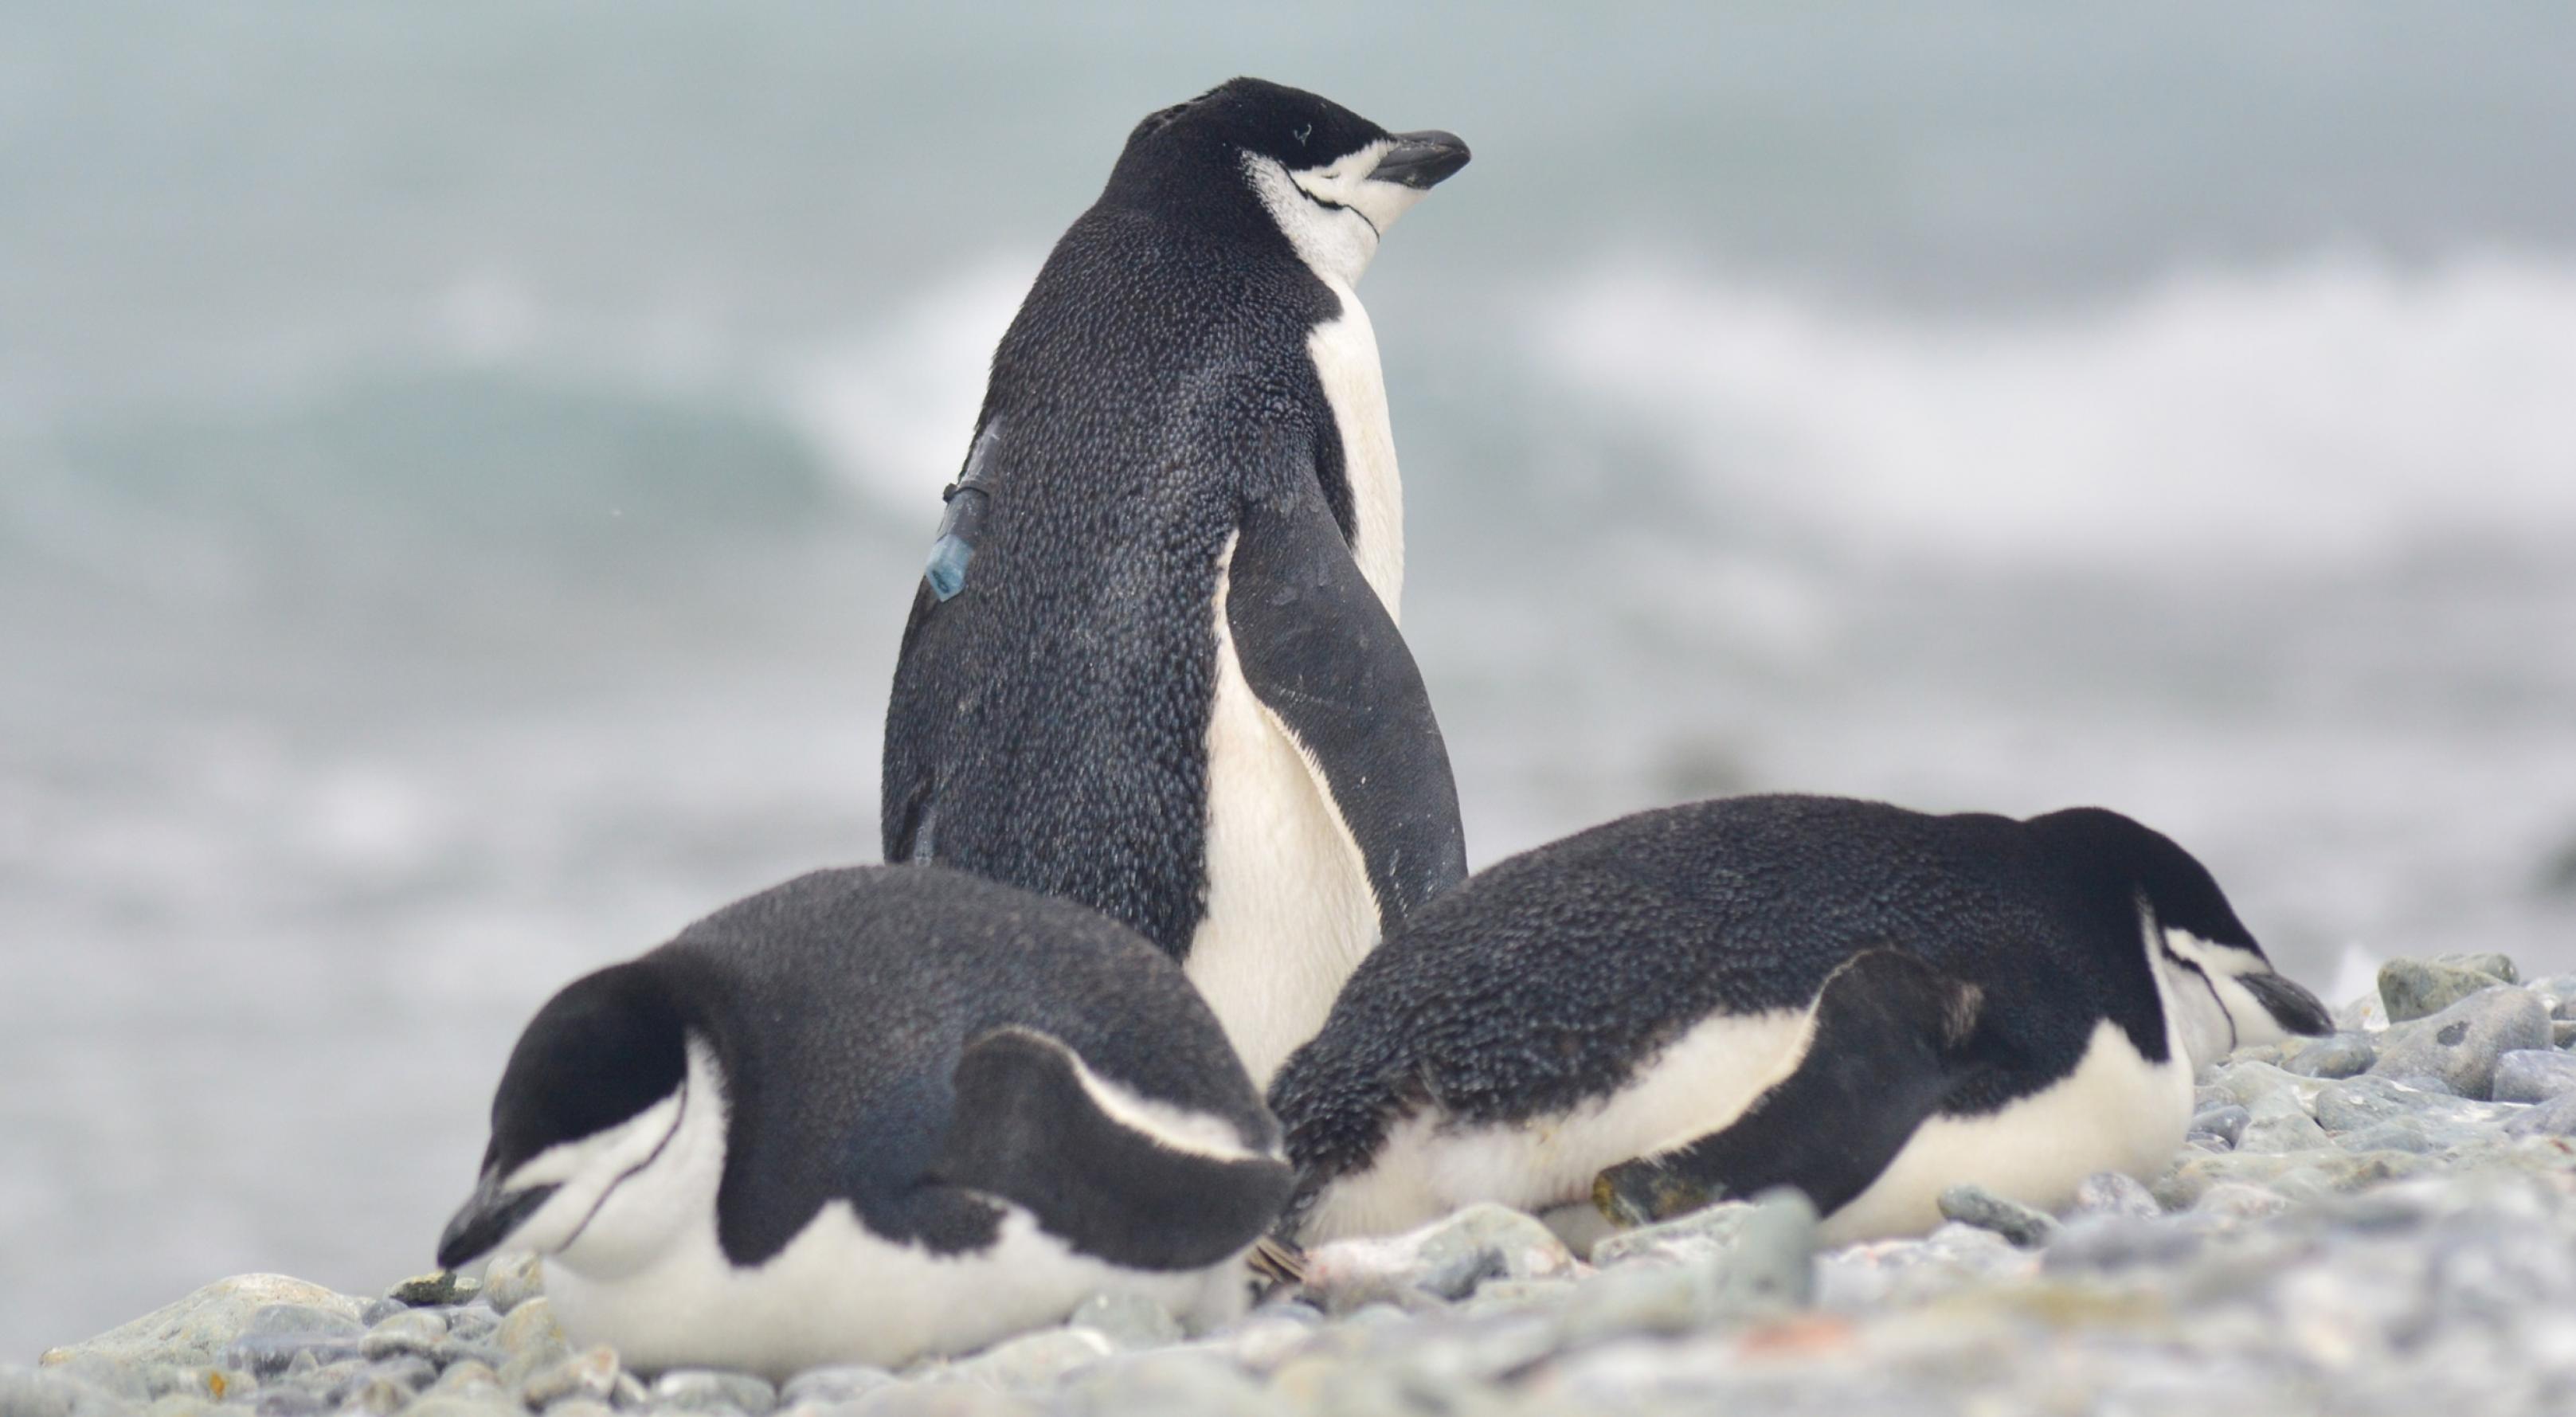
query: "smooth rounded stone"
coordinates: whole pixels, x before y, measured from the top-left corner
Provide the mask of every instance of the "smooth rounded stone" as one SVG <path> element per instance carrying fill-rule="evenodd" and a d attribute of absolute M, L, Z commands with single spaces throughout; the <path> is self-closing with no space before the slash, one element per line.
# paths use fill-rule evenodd
<path fill-rule="evenodd" d="M 2400 958 L 2383 965 L 2378 976 L 2379 992 L 2390 1023 L 2400 1023 L 2431 1016 L 2480 991 L 2515 982 L 2498 974 L 2460 964 Z"/>
<path fill-rule="evenodd" d="M 1563 1299 L 1573 1281 L 1568 1279 L 1541 1279 L 1517 1280 L 1503 1279 L 1489 1282 L 1479 1286 L 1474 1295 L 1462 1305 L 1460 1312 L 1474 1317 L 1515 1312 Z"/>
<path fill-rule="evenodd" d="M 1301 1304 L 1273 1304 L 1255 1312 L 1217 1340 L 1217 1346 L 1232 1356 L 1234 1361 L 1255 1372 L 1268 1372 L 1306 1347 L 1318 1333 L 1321 1313 Z"/>
<path fill-rule="evenodd" d="M 49 1366 L 51 1370 L 117 1397 L 136 1403 L 149 1402 L 155 1395 L 150 1378 L 143 1365 L 119 1361 L 99 1352 L 80 1352 Z"/>
<path fill-rule="evenodd" d="M 2313 1089 L 2314 1083 L 2271 1063 L 2252 1059 L 2239 1060 L 2231 1059 L 2213 1068 L 2207 1075 L 2210 1084 L 2194 1092 L 2196 1099 L 2206 1095 L 2212 1101 L 2223 1099 L 2251 1109 L 2264 1098 L 2278 1096 L 2300 1099 Z"/>
<path fill-rule="evenodd" d="M 2022 1249 L 2043 1246 L 2058 1228 L 2058 1222 L 2044 1212 L 1974 1185 L 1955 1185 L 1942 1191 L 1937 1201 L 1941 1215 L 1946 1219 L 1995 1232 Z"/>
<path fill-rule="evenodd" d="M 539 1355 L 548 1365 L 569 1353 L 569 1346 L 553 1313 L 550 1301 L 541 1297 L 518 1304 L 495 1331 L 492 1342 L 510 1360 Z"/>
<path fill-rule="evenodd" d="M 454 1271 L 440 1270 L 402 1280 L 387 1290 L 386 1297 L 413 1307 L 453 1305 L 469 1302 L 480 1291 L 481 1281 L 471 1276 Z"/>
<path fill-rule="evenodd" d="M 1144 1417 L 1148 1414 L 1170 1414 L 1174 1417 L 1266 1417 L 1289 1412 L 1288 1405 L 1232 1364 L 1203 1352 L 1178 1351 L 1142 1355 L 1104 1364 L 1073 1378 L 1055 1398 L 1052 1410 L 1077 1417 Z"/>
<path fill-rule="evenodd" d="M 493 1340 L 503 1321 L 501 1314 L 479 1305 L 425 1311 L 437 1313 L 446 1321 L 449 1335 L 461 1341 L 479 1342 Z"/>
<path fill-rule="evenodd" d="M 777 1405 L 777 1392 L 767 1380 L 747 1373 L 705 1368 L 681 1368 L 664 1372 L 652 1383 L 651 1392 L 655 1405 L 688 1412 L 734 1412 L 746 1417 L 763 1417 Z"/>
<path fill-rule="evenodd" d="M 2292 1055 L 2286 1066 L 2287 1071 L 2302 1076 L 2329 1080 L 2347 1078 L 2366 1072 L 2376 1060 L 2377 1050 L 2370 1036 L 2359 1031 L 2345 1031 L 2307 1043 Z"/>
<path fill-rule="evenodd" d="M 2208 1108 L 2195 1114 L 2189 1124 L 2188 1135 L 2213 1137 L 2231 1149 L 2237 1146 L 2246 1127 L 2251 1121 L 2251 1111 L 2242 1105 L 2229 1102 Z"/>
<path fill-rule="evenodd" d="M 31 1368 L 14 1365 L 0 1366 L 0 1413 L 10 1417 L 125 1417 L 141 1405 L 62 1371 L 62 1362 Z"/>
<path fill-rule="evenodd" d="M 808 1369 L 788 1381 L 780 1390 L 780 1405 L 790 1408 L 807 1405 L 829 1406 L 852 1402 L 872 1391 L 898 1381 L 891 1372 L 879 1367 L 859 1364 L 841 1364 Z"/>
<path fill-rule="evenodd" d="M 524 1406 L 496 1390 L 489 1394 L 469 1395 L 435 1391 L 421 1397 L 400 1410 L 402 1417 L 525 1417 Z"/>
<path fill-rule="evenodd" d="M 255 1376 L 244 1370 L 163 1363 L 146 1363 L 142 1368 L 150 1397 L 154 1399 L 174 1394 L 211 1402 L 245 1399 L 257 1390 L 258 1382 Z"/>
<path fill-rule="evenodd" d="M 2500 1102 L 2540 1103 L 2576 1091 L 2576 1057 L 2550 1049 L 2517 1050 L 2505 1053 L 2498 1060 L 2493 1079 L 2493 1099 Z"/>
<path fill-rule="evenodd" d="M 1068 1372 L 1095 1363 L 1117 1351 L 1112 1341 L 1097 1331 L 1067 1328 L 1035 1332 L 1011 1339 L 953 1365 L 950 1371 L 955 1377 L 1011 1389 L 1026 1389 L 1050 1386 Z"/>
<path fill-rule="evenodd" d="M 2523 983 L 2517 964 L 2511 957 L 2500 952 L 2475 952 L 2471 953 L 2444 953 L 2431 957 L 2434 964 L 2489 975 L 2509 985 L 2518 985 Z"/>
<path fill-rule="evenodd" d="M 2576 1093 L 2570 1093 L 2533 1107 L 2505 1123 L 2503 1130 L 2507 1135 L 2515 1137 L 2542 1136 L 2562 1137 L 2576 1136 Z"/>
<path fill-rule="evenodd" d="M 1715 1314 L 1713 1275 L 1702 1265 L 1627 1265 L 1580 1284 L 1555 1317 L 1560 1344 L 1568 1346 L 1645 1334 L 1679 1334 L 1699 1328 Z"/>
<path fill-rule="evenodd" d="M 587 1398 L 571 1398 L 560 1401 L 545 1409 L 547 1417 L 611 1417 L 616 1409 L 606 1402 Z"/>
<path fill-rule="evenodd" d="M 369 1360 L 408 1355 L 425 1356 L 435 1351 L 448 1332 L 448 1323 L 443 1315 L 433 1310 L 406 1310 L 390 1316 L 366 1331 L 360 1342 L 360 1353 Z"/>
<path fill-rule="evenodd" d="M 332 1410 L 333 1403 L 322 1394 L 299 1386 L 273 1386 L 263 1389 L 253 1404 L 257 1417 L 321 1417 Z"/>
<path fill-rule="evenodd" d="M 2422 1027 L 2384 1048 L 2371 1070 L 2373 1075 L 2399 1077 L 2418 1073 L 2439 1078 L 2462 1097 L 2483 1100 L 2490 1095 L 2497 1062 L 2505 1052 L 2551 1047 L 2548 1012 L 2536 996 L 2517 988 L 2492 988 L 2460 1000 L 2423 1020 Z"/>
<path fill-rule="evenodd" d="M 2288 1156 L 2268 1154 L 2226 1153 L 2180 1158 L 2172 1168 L 2149 1181 L 2149 1189 L 2168 1212 L 2193 1209 L 2205 1191 L 2216 1185 L 2238 1182 L 2267 1186 L 2294 1163 Z"/>
<path fill-rule="evenodd" d="M 220 1410 L 216 1404 L 185 1393 L 167 1393 L 152 1400 L 143 1410 L 146 1417 L 212 1417 Z M 0 1404 L 0 1410 L 7 1410 L 4 1404 Z"/>
<path fill-rule="evenodd" d="M 1537 1217 L 1572 1254 L 1589 1258 L 1602 1241 L 1620 1232 L 1620 1227 L 1587 1200 L 1548 1208 Z"/>
<path fill-rule="evenodd" d="M 585 1398 L 603 1403 L 613 1399 L 622 1369 L 617 1351 L 609 1345 L 598 1345 L 558 1362 L 532 1375 L 517 1391 L 529 1406 L 542 1409 L 569 1398 Z"/>
<path fill-rule="evenodd" d="M 1038 1417 L 1045 1410 L 1028 1397 L 975 1383 L 934 1382 L 930 1383 L 898 1383 L 866 1394 L 840 1412 L 849 1417 Z"/>
<path fill-rule="evenodd" d="M 1137 1293 L 1105 1292 L 1092 1297 L 1076 1308 L 1067 1321 L 1067 1327 L 1087 1329 L 1104 1335 L 1117 1347 L 1130 1350 L 1165 1346 L 1181 1342 L 1185 1334 L 1178 1320 L 1160 1303 Z"/>
<path fill-rule="evenodd" d="M 2452 1123 L 2412 1116 L 2401 1116 L 2336 1135 L 2335 1144 L 2352 1151 L 2398 1151 L 2424 1155 L 2436 1154 L 2475 1139 L 2474 1131 Z"/>
<path fill-rule="evenodd" d="M 2097 1216 L 2123 1216 L 2152 1219 L 2162 1215 L 2162 1209 L 2144 1183 L 2125 1173 L 2105 1170 L 2088 1176 L 2076 1187 L 2070 1208 L 2070 1218 Z"/>
<path fill-rule="evenodd" d="M 2554 1046 L 2562 1050 L 2576 1047 L 2576 1020 L 2553 1017 L 2551 1024 L 2551 1034 Z"/>
<path fill-rule="evenodd" d="M 1781 1187 L 1757 1197 L 1753 1213 L 1738 1226 L 1735 1240 L 1719 1262 L 1715 1297 L 1721 1308 L 1731 1312 L 1768 1312 L 1785 1308 L 1805 1308 L 1814 1302 L 1819 1216 L 1812 1201 L 1803 1192 Z"/>
<path fill-rule="evenodd" d="M 362 1332 L 357 1320 L 363 1301 L 304 1281 L 273 1274 L 245 1274 L 216 1281 L 174 1303 L 83 1342 L 47 1350 L 38 1360 L 40 1366 L 56 1366 L 76 1353 L 91 1352 L 125 1363 L 161 1362 L 182 1366 L 214 1366 L 223 1350 L 242 1337 L 263 1310 L 281 1305 L 328 1312 Z"/>
<path fill-rule="evenodd" d="M 310 1373 L 325 1362 L 360 1357 L 364 1328 L 343 1310 L 299 1303 L 266 1305 L 255 1313 L 243 1331 L 218 1357 L 224 1367 L 244 1369 L 264 1379 L 297 1370 Z"/>
<path fill-rule="evenodd" d="M 2296 1097 L 2285 1093 L 2270 1093 L 2259 1098 L 2250 1109 L 2250 1117 L 2237 1142 L 2237 1150 L 2255 1153 L 2282 1153 L 2304 1151 L 2329 1145 L 2328 1135 Z"/>
<path fill-rule="evenodd" d="M 2049 1241 L 2041 1263 L 2047 1272 L 2116 1272 L 2140 1267 L 2177 1264 L 2189 1259 L 2200 1248 L 2201 1238 L 2188 1228 L 2130 1214 L 2098 1213 L 2071 1220 Z"/>
<path fill-rule="evenodd" d="M 2417 1116 L 2480 1119 L 2502 1115 L 2493 1108 L 2460 1099 L 2446 1091 L 2423 1087 L 2405 1080 L 2365 1075 L 2329 1084 L 2318 1092 L 2314 1116 L 2330 1133 L 2354 1130 L 2398 1117 Z"/>
<path fill-rule="evenodd" d="M 485 1267 L 478 1298 L 498 1313 L 506 1314 L 528 1299 L 542 1293 L 542 1258 L 534 1252 L 514 1251 L 495 1256 Z"/>
<path fill-rule="evenodd" d="M 1401 1236 L 1333 1242 L 1307 1251 L 1303 1292 L 1332 1314 L 1346 1313 L 1373 1302 L 1419 1305 L 1425 1298 L 1446 1299 L 1421 1288 L 1425 1279 L 1442 1278 L 1455 1285 L 1461 1276 L 1527 1278 L 1571 1272 L 1576 1263 L 1573 1255 L 1536 1217 L 1498 1204 L 1480 1203 Z"/>
<path fill-rule="evenodd" d="M 503 1385 L 498 1374 L 489 1364 L 473 1359 L 465 1359 L 446 1366 L 432 1387 L 433 1392 L 462 1396 L 479 1396 L 502 1391 Z"/>
<path fill-rule="evenodd" d="M 1686 1263 L 1713 1261 L 1732 1247 L 1756 1208 L 1750 1201 L 1720 1201 L 1666 1221 L 1618 1232 L 1597 1242 L 1591 1253 L 1591 1263 L 1604 1270 L 1637 1260 Z"/>

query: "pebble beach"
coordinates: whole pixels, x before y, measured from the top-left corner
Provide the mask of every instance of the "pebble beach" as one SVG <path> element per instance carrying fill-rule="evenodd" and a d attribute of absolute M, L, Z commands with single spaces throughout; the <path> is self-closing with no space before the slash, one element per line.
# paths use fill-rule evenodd
<path fill-rule="evenodd" d="M 572 1348 L 552 1316 L 534 1256 L 500 1256 L 478 1273 L 420 1275 L 359 1296 L 272 1274 L 227 1277 L 131 1323 L 0 1370 L 0 1417 L 315 1417 L 327 1413 L 456 1417 L 612 1417 L 616 1414 L 1264 1414 L 1761 1413 L 2488 1414 L 2566 1412 L 2576 1400 L 2576 1051 L 2576 974 L 2526 981 L 2503 955 L 2393 961 L 2373 994 L 2339 1009 L 2334 1036 L 2242 1050 L 2201 1075 L 2189 1142 L 2161 1175 L 2092 1177 L 2062 1214 L 2047 1214 L 1968 1186 L 1943 1196 L 1944 1225 L 1926 1237 L 1819 1250 L 1812 1208 L 1786 1191 L 1630 1231 L 1561 1235 L 1527 1214 L 1479 1205 L 1405 1237 L 1339 1243 L 1309 1252 L 1304 1284 L 1274 1291 L 1237 1324 L 1193 1337 L 1150 1302 L 1104 1295 L 1052 1328 L 967 1356 L 903 1368 L 817 1368 L 784 1382 L 709 1370 L 630 1373 L 612 1348 Z"/>

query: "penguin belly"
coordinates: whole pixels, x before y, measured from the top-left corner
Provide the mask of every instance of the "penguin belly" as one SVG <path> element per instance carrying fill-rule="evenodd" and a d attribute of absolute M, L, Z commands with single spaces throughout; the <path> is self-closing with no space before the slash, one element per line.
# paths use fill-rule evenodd
<path fill-rule="evenodd" d="M 1935 1114 L 1924 1119 L 1893 1160 L 1862 1193 L 1824 1219 L 1818 1235 L 1826 1245 L 1925 1233 L 1942 1223 L 1938 1195 L 1951 1186 L 1971 1183 L 2010 1199 L 2051 1211 L 2063 1208 L 2085 1177 L 2107 1170 L 2148 1177 L 2168 1166 L 2185 1141 L 2193 1099 L 2192 1070 L 2177 1051 L 2163 1063 L 2149 1063 L 2116 1023 L 2099 1022 L 2076 1069 L 2053 1084 L 1986 1114 Z M 1834 1125 L 1828 1116 L 1814 1121 L 1820 1128 Z"/>
<path fill-rule="evenodd" d="M 644 1268 L 610 1277 L 587 1275 L 551 1259 L 545 1264 L 545 1291 L 571 1343 L 615 1342 L 628 1365 L 643 1371 L 701 1364 L 745 1368 L 778 1380 L 825 1362 L 900 1364 L 919 1354 L 956 1354 L 1060 1321 L 1094 1293 L 1133 1293 L 1158 1301 L 1196 1331 L 1236 1318 L 1248 1306 L 1248 1288 L 1236 1268 L 1160 1273 L 1128 1269 L 1082 1254 L 1039 1228 L 1026 1210 L 1011 1206 L 992 1246 L 954 1256 L 876 1236 L 858 1222 L 847 1201 L 834 1201 L 783 1251 L 756 1269 L 738 1269 L 724 1258 L 710 1216 Z"/>
<path fill-rule="evenodd" d="M 1336 1178 L 1317 1199 L 1300 1232 L 1306 1244 L 1409 1230 L 1472 1203 L 1492 1201 L 1534 1213 L 1574 1202 L 1589 1205 L 1595 1176 L 1604 1168 L 1727 1125 L 1803 1057 L 1812 1011 L 1787 1009 L 1706 1018 L 1658 1053 L 1615 1092 L 1564 1112 L 1501 1122 L 1464 1122 L 1447 1116 L 1435 1103 L 1395 1124 L 1367 1170 Z"/>
<path fill-rule="evenodd" d="M 1206 741 L 1207 803 L 1204 912 L 1183 965 L 1237 1050 L 1257 1089 L 1263 1089 L 1290 1053 L 1320 1030 L 1344 981 L 1377 941 L 1380 917 L 1361 851 L 1311 756 L 1251 689 L 1241 666 L 1227 614 L 1234 541 L 1220 555 L 1214 600 L 1216 681 Z"/>

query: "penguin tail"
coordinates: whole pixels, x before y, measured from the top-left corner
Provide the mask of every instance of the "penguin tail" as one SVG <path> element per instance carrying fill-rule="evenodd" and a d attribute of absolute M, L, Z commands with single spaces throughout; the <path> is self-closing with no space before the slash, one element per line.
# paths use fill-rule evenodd
<path fill-rule="evenodd" d="M 1083 1252 L 1125 1267 L 1168 1271 L 1201 1268 L 1225 1261 L 1252 1246 L 1276 1218 L 1293 1182 L 1285 1161 L 1244 1143 L 1231 1120 L 1139 1094 L 1091 1071 L 1059 1038 L 1016 1025 L 987 1033 L 969 1042 L 954 1071 L 955 1103 L 932 1178 L 1024 1207 L 1043 1230 Z"/>

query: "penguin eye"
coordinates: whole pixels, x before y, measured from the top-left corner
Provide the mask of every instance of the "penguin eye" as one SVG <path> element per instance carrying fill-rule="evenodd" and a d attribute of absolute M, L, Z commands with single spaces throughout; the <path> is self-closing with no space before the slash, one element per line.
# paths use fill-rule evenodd
<path fill-rule="evenodd" d="M 1292 135 L 1301 146 L 1306 146 L 1314 126 L 1312 122 L 1294 131 Z"/>

